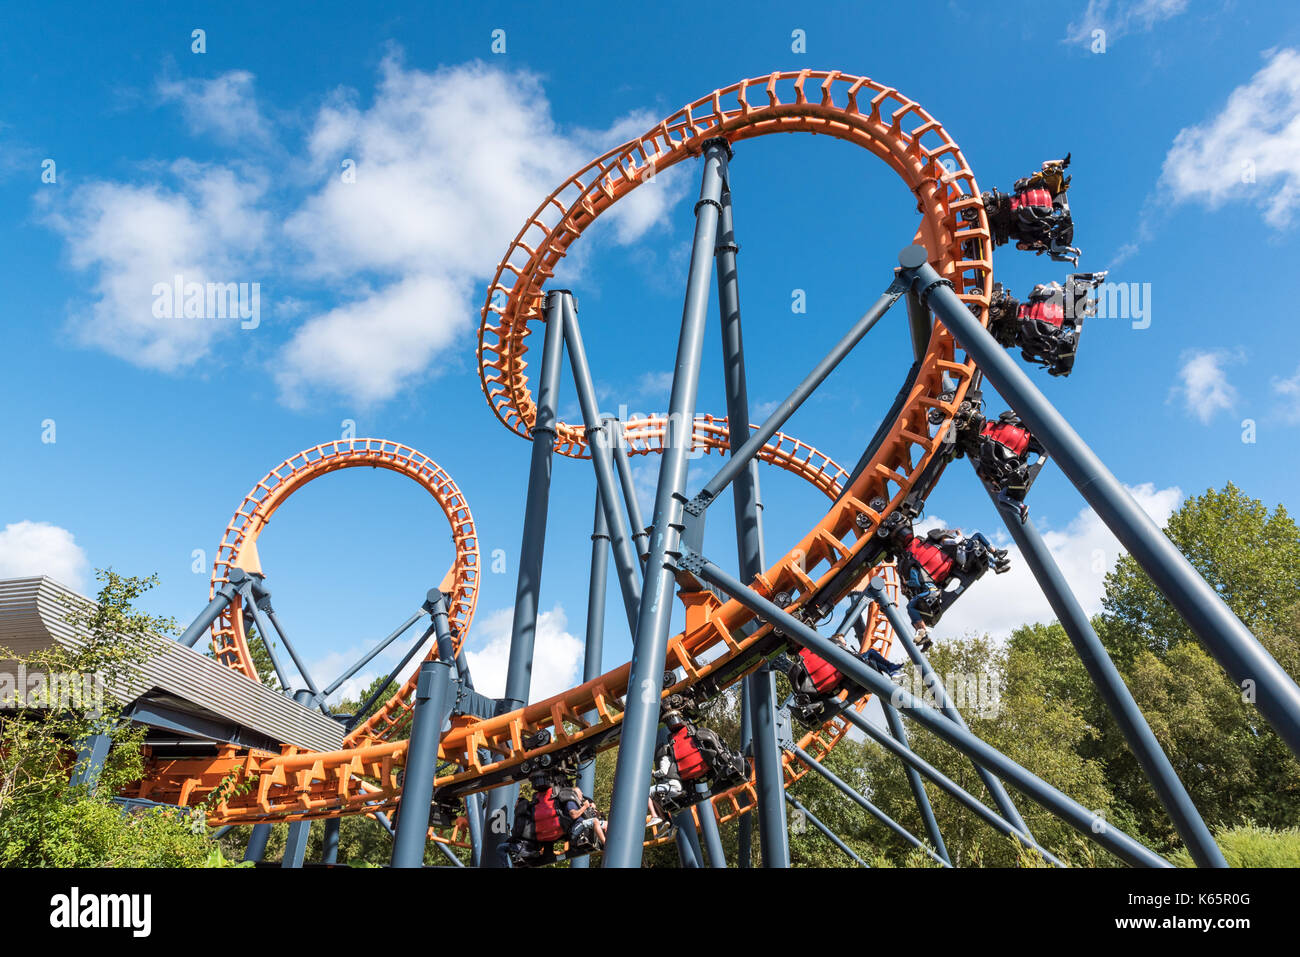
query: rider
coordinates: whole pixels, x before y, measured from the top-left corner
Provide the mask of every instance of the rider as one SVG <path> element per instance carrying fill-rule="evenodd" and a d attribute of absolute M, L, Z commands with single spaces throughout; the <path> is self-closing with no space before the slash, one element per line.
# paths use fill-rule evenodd
<path fill-rule="evenodd" d="M 979 433 L 978 445 L 972 456 L 977 474 L 995 493 L 999 503 L 1019 510 L 1022 523 L 1027 520 L 1028 506 L 1023 502 L 1032 477 L 1029 460 L 1031 456 L 1046 456 L 1046 448 L 1024 427 L 1016 412 L 1008 410 L 1002 413 L 996 421 L 985 421 Z"/>
<path fill-rule="evenodd" d="M 996 246 L 1014 240 L 1018 249 L 1034 251 L 1038 254 L 1047 253 L 1053 260 L 1077 263 L 1079 250 L 1071 245 L 1073 238 L 1073 224 L 1067 197 L 1070 178 L 1064 172 L 1071 160 L 1068 153 L 1063 159 L 1046 161 L 1039 171 L 1015 181 L 1012 195 L 1004 194 L 995 189 L 982 195 Z"/>
<path fill-rule="evenodd" d="M 1004 289 L 1000 283 L 995 283 L 989 307 L 989 330 L 1004 347 L 1020 347 L 1025 360 L 1046 366 L 1052 376 L 1067 376 L 1072 370 L 1084 319 L 1095 314 L 1097 303 L 1093 291 L 1106 280 L 1107 271 L 1088 273 L 1073 273 L 1068 276 L 1064 287 L 1055 281 L 1034 286 L 1027 301 L 1022 303 Z"/>
<path fill-rule="evenodd" d="M 813 716 L 821 711 L 823 704 L 834 700 L 853 685 L 851 681 L 831 663 L 810 649 L 803 647 L 786 673 L 792 690 L 803 707 Z M 898 682 L 904 664 L 891 662 L 873 647 L 855 654 L 873 669 Z M 837 633 L 830 638 L 839 648 L 849 651 L 843 634 Z"/>
<path fill-rule="evenodd" d="M 706 785 L 715 780 L 742 779 L 748 775 L 743 756 L 726 745 L 713 729 L 695 726 L 688 722 L 680 710 L 672 709 L 665 714 L 664 721 L 668 735 L 656 752 L 650 793 L 652 818 L 667 818 L 672 810 L 691 802 L 690 797 L 701 783 Z"/>
<path fill-rule="evenodd" d="M 566 839 L 571 849 L 595 850 L 604 845 L 605 838 L 604 825 L 593 802 L 582 794 L 581 789 L 556 772 L 538 768 L 530 774 L 529 780 L 534 792 L 531 798 L 520 796 L 516 803 L 513 828 L 508 846 L 512 857 L 522 864 L 547 863 L 555 859 L 554 843 Z"/>
<path fill-rule="evenodd" d="M 928 532 L 924 539 L 914 535 L 908 540 L 900 558 L 904 592 L 909 596 L 907 609 L 920 651 L 928 651 L 932 644 L 923 615 L 941 596 L 943 587 L 956 569 L 973 573 L 990 564 L 999 575 L 1011 567 L 1005 549 L 995 549 L 984 534 L 977 531 L 965 537 L 959 529 L 935 529 Z"/>

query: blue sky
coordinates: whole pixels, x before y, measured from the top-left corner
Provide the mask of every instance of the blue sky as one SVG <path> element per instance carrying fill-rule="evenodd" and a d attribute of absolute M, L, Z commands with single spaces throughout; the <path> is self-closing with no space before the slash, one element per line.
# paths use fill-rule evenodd
<path fill-rule="evenodd" d="M 11 8 L 0 48 L 0 293 L 6 348 L 0 512 L 0 576 L 47 573 L 88 591 L 94 566 L 162 576 L 148 608 L 188 622 L 206 600 L 208 565 L 230 515 L 257 478 L 296 450 L 338 437 L 344 428 L 413 445 L 447 468 L 470 500 L 485 557 L 504 551 L 507 573 L 485 575 L 471 645 L 489 691 L 502 670 L 530 447 L 496 422 L 479 388 L 473 347 L 485 285 L 525 217 L 569 173 L 693 99 L 744 77 L 807 67 L 871 75 L 921 102 L 960 144 L 985 190 L 1072 150 L 1079 266 L 1149 290 L 1150 326 L 1112 317 L 1089 322 L 1072 377 L 1035 380 L 1160 520 L 1185 496 L 1232 479 L 1257 498 L 1297 506 L 1300 358 L 1278 286 L 1291 280 L 1300 192 L 1300 19 L 1288 3 L 1113 2 L 859 5 L 793 12 L 788 4 L 661 5 L 650 22 L 635 9 L 572 3 L 564 13 L 497 4 L 473 10 L 327 3 L 121 11 Z M 877 161 L 845 144 L 806 137 L 769 137 L 740 144 L 732 166 L 752 401 L 777 401 L 883 287 L 916 222 L 907 191 Z M 280 616 L 321 676 L 404 618 L 451 560 L 445 522 L 422 491 L 387 473 L 340 472 L 308 487 L 277 515 L 261 546 Z M 664 409 L 681 305 L 697 170 L 686 164 L 661 177 L 629 213 L 586 234 L 566 264 L 603 404 L 645 412 Z M 563 687 L 580 667 L 592 486 L 586 462 L 557 462 L 537 675 L 541 691 Z M 908 341 L 901 312 L 889 317 L 786 428 L 851 467 L 907 371 Z M 1049 469 L 1034 489 L 1033 512 L 1088 606 L 1094 609 L 1116 546 L 1064 480 Z M 179 271 L 195 279 L 260 283 L 260 323 L 154 318 L 152 286 Z M 1021 568 L 975 588 L 943 623 L 947 631 L 1006 629 L 1051 615 Z M 764 473 L 769 555 L 786 550 L 825 509 L 815 491 Z M 930 500 L 929 516 L 971 529 L 997 523 L 983 493 L 960 466 Z M 1019 295 L 1067 269 L 1005 246 L 996 253 L 996 276 Z M 708 336 L 700 410 L 724 414 L 715 315 Z M 626 660 L 631 645 L 612 589 L 606 664 Z M 730 509 L 716 508 L 707 550 L 730 557 Z M 791 314 L 792 290 L 806 291 L 808 313 Z M 691 466 L 696 484 L 718 466 L 706 458 Z M 576 419 L 572 387 L 565 381 L 562 411 Z M 654 462 L 638 466 L 640 484 L 653 488 Z M 355 161 L 356 183 L 340 181 L 345 159 Z M 205 53 L 192 52 L 192 30 L 204 29 Z M 505 53 L 492 52 L 493 30 L 505 30 Z"/>

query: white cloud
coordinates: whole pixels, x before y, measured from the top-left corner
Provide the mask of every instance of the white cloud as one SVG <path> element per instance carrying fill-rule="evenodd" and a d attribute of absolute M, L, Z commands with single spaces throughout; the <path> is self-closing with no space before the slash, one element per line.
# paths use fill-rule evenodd
<path fill-rule="evenodd" d="M 155 315 L 155 284 L 172 284 L 178 274 L 186 282 L 254 282 L 253 259 L 267 236 L 268 216 L 257 207 L 263 187 L 227 169 L 178 160 L 164 174 L 170 185 L 157 182 L 141 185 L 94 181 L 72 190 L 68 204 L 57 207 L 41 201 L 45 222 L 65 238 L 73 267 L 94 273 L 94 301 L 73 305 L 68 323 L 80 341 L 145 368 L 174 373 L 202 360 L 216 340 L 239 327 L 239 320 Z"/>
<path fill-rule="evenodd" d="M 1090 43 L 1094 30 L 1100 29 L 1105 31 L 1107 42 L 1129 33 L 1149 31 L 1157 24 L 1180 14 L 1186 9 L 1188 0 L 1094 0 L 1090 0 L 1079 22 L 1071 22 L 1067 30 L 1067 42 Z"/>
<path fill-rule="evenodd" d="M 1290 378 L 1274 377 L 1271 381 L 1271 391 L 1282 398 L 1285 404 L 1282 413 L 1284 420 L 1290 423 L 1300 422 L 1300 366 Z"/>
<path fill-rule="evenodd" d="M 48 576 L 75 590 L 84 588 L 88 562 L 84 550 L 76 544 L 73 534 L 65 529 L 45 522 L 22 521 L 5 526 L 0 532 L 0 579 L 43 575 Z"/>
<path fill-rule="evenodd" d="M 509 242 L 547 194 L 590 158 L 650 127 L 649 114 L 629 113 L 604 130 L 559 128 L 537 76 L 476 62 L 429 72 L 405 68 L 396 54 L 383 60 L 376 88 L 364 107 L 357 91 L 337 89 L 318 110 L 300 155 L 284 161 L 292 176 L 238 163 L 239 172 L 178 159 L 167 171 L 177 186 L 148 170 L 154 181 L 76 185 L 60 207 L 38 195 L 44 218 L 67 242 L 74 266 L 93 273 L 94 301 L 71 307 L 80 340 L 144 367 L 173 373 L 200 361 L 233 324 L 221 321 L 156 319 L 151 312 L 153 286 L 180 274 L 193 283 L 274 280 L 278 286 L 306 283 L 328 303 L 323 307 L 281 295 L 303 318 L 271 361 L 285 404 L 302 405 L 307 394 L 332 393 L 362 404 L 382 402 L 418 380 L 475 325 L 482 288 Z M 272 142 L 276 132 L 256 100 L 252 73 L 232 71 L 210 80 L 160 80 L 157 90 L 161 102 L 178 104 L 189 127 L 235 147 Z M 684 191 L 670 172 L 643 186 L 600 219 L 616 243 L 631 243 L 660 222 Z M 274 249 L 277 257 L 268 277 L 247 276 L 247 269 Z M 354 162 L 355 182 L 344 182 L 341 175 L 343 160 Z M 566 267 L 570 276 L 582 259 L 582 245 Z M 294 309 L 275 315 L 290 322 Z"/>
<path fill-rule="evenodd" d="M 233 70 L 211 79 L 160 80 L 157 89 L 162 102 L 178 103 L 191 132 L 197 135 L 212 133 L 221 141 L 236 145 L 264 145 L 272 139 L 271 127 L 263 116 L 254 92 L 255 78 L 251 72 L 240 70 Z"/>
<path fill-rule="evenodd" d="M 1275 228 L 1287 227 L 1300 200 L 1300 50 L 1283 49 L 1269 52 L 1268 63 L 1247 82 L 1233 90 L 1220 114 L 1200 125 L 1183 129 L 1176 137 L 1164 163 L 1161 182 L 1176 201 L 1199 201 L 1213 210 L 1229 199 L 1248 199 L 1264 210 L 1264 219 Z"/>
<path fill-rule="evenodd" d="M 1207 426 L 1218 412 L 1229 410 L 1236 404 L 1237 390 L 1228 380 L 1225 365 L 1242 360 L 1241 352 L 1215 351 L 1191 351 L 1184 353 L 1178 375 L 1178 381 L 1171 391 L 1169 401 L 1183 405 L 1184 410 Z"/>
<path fill-rule="evenodd" d="M 286 222 L 286 235 L 306 252 L 309 270 L 326 279 L 345 281 L 362 274 L 403 277 L 397 281 L 435 289 L 435 300 L 419 304 L 409 290 L 400 309 L 392 304 L 393 287 L 379 288 L 365 298 L 304 325 L 284 353 L 289 369 L 281 385 L 322 386 L 367 403 L 387 399 L 434 361 L 476 318 L 481 286 L 513 237 L 544 197 L 591 156 L 648 128 L 650 121 L 635 113 L 604 132 L 578 131 L 568 136 L 556 127 L 538 77 L 525 72 L 510 73 L 478 63 L 426 72 L 407 69 L 392 55 L 384 60 L 374 104 L 363 111 L 349 92 L 338 92 L 319 113 L 310 141 L 311 162 L 325 182 Z M 616 242 L 632 243 L 662 218 L 681 192 L 657 183 L 641 188 L 609 213 Z M 355 182 L 344 182 L 337 173 L 343 158 L 355 161 Z M 397 345 L 377 350 L 372 338 L 381 326 Z"/>
<path fill-rule="evenodd" d="M 465 328 L 468 312 L 467 293 L 443 276 L 415 275 L 390 285 L 368 297 L 348 303 L 303 322 L 281 353 L 276 376 L 282 402 L 294 408 L 306 407 L 310 393 L 326 389 L 366 406 L 388 399 L 430 367 L 433 358 Z"/>
<path fill-rule="evenodd" d="M 567 631 L 567 618 L 562 606 L 557 604 L 549 611 L 541 613 L 537 619 L 531 685 L 530 701 L 544 700 L 579 683 L 585 643 Z M 514 608 L 506 608 L 476 619 L 466 657 L 477 690 L 489 696 L 499 697 L 504 695 Z"/>
<path fill-rule="evenodd" d="M 1015 628 L 1025 623 L 1054 621 L 1056 617 L 1024 560 L 1003 529 L 997 534 L 983 530 L 999 547 L 1007 547 L 1011 568 L 1001 576 L 989 571 L 952 605 L 933 634 L 939 637 L 985 632 L 997 639 L 1006 639 Z M 1045 542 L 1084 611 L 1091 616 L 1101 611 L 1105 575 L 1124 552 L 1117 540 L 1090 508 L 1083 508 L 1064 528 L 1053 528 L 1030 511 Z M 1162 528 L 1183 498 L 1179 487 L 1156 489 L 1152 483 L 1127 488 L 1140 507 Z M 946 527 L 942 519 L 935 517 L 917 528 Z"/>

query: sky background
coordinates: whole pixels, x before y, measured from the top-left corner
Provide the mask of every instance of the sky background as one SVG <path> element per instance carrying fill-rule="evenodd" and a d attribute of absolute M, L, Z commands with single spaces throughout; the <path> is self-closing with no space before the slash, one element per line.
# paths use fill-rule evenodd
<path fill-rule="evenodd" d="M 403 442 L 431 456 L 455 478 L 474 511 L 485 569 L 469 650 L 481 689 L 502 691 L 530 445 L 497 422 L 480 389 L 474 354 L 479 308 L 498 260 L 539 201 L 590 159 L 713 89 L 776 70 L 837 69 L 891 84 L 932 112 L 962 148 L 983 189 L 1000 188 L 1070 150 L 1079 266 L 1143 288 L 1150 322 L 1101 317 L 1087 323 L 1073 376 L 1033 378 L 1158 521 L 1188 496 L 1233 480 L 1250 495 L 1294 509 L 1300 458 L 1300 356 L 1283 290 L 1293 282 L 1300 186 L 1300 17 L 1291 3 L 1095 2 L 828 5 L 797 12 L 788 4 L 615 6 L 327 4 L 109 9 L 10 5 L 0 40 L 0 313 L 7 359 L 1 381 L 0 578 L 44 573 L 91 594 L 95 567 L 162 578 L 143 606 L 186 624 L 206 603 L 210 564 L 228 519 L 257 479 L 295 451 L 354 432 Z M 841 141 L 797 135 L 742 142 L 731 165 L 751 399 L 757 415 L 782 398 L 884 287 L 917 222 L 911 195 L 880 162 Z M 453 557 L 446 521 L 423 490 L 383 470 L 333 473 L 293 496 L 260 540 L 279 615 L 322 682 L 407 616 Z M 620 216 L 597 224 L 575 245 L 560 277 L 574 292 L 605 411 L 655 412 L 666 408 L 692 230 L 698 166 L 690 162 L 656 178 Z M 581 669 L 593 485 L 588 462 L 556 459 L 533 697 L 574 684 Z M 851 469 L 904 378 L 911 352 L 902 309 L 889 316 L 785 428 Z M 1033 489 L 1032 512 L 1087 609 L 1095 612 L 1118 546 L 1060 475 L 1049 467 Z M 1013 550 L 1013 572 L 981 581 L 945 618 L 936 635 L 1008 630 L 1052 615 Z M 180 273 L 188 280 L 260 283 L 260 320 L 154 318 L 152 287 Z M 784 552 L 826 511 L 821 494 L 769 469 L 763 476 L 768 557 Z M 955 466 L 929 501 L 928 520 L 1007 536 L 969 469 Z M 996 277 L 1019 296 L 1070 269 L 1004 246 L 995 255 Z M 725 415 L 714 295 L 698 409 Z M 630 640 L 611 574 L 605 666 L 630 657 Z M 712 509 L 706 552 L 729 562 L 735 552 L 729 506 Z M 647 520 L 658 460 L 636 465 Z M 691 463 L 693 489 L 720 465 L 716 456 Z M 579 418 L 566 372 L 560 411 Z M 793 291 L 805 293 L 807 313 L 791 312 Z"/>

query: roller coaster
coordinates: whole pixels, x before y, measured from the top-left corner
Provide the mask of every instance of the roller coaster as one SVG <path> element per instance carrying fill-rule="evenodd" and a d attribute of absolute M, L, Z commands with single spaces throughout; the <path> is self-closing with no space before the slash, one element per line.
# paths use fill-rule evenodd
<path fill-rule="evenodd" d="M 476 350 L 483 393 L 500 423 L 531 444 L 507 680 L 500 699 L 476 691 L 464 650 L 473 623 L 481 570 L 476 528 L 465 493 L 431 458 L 403 444 L 379 439 L 341 439 L 300 452 L 257 481 L 226 527 L 213 568 L 208 603 L 179 640 L 190 648 L 207 635 L 217 662 L 251 682 L 259 681 L 248 638 L 251 625 L 263 636 L 283 692 L 304 708 L 320 711 L 344 683 L 399 640 L 407 649 L 389 679 L 414 669 L 391 697 L 340 716 L 341 746 L 325 751 L 284 743 L 278 751 L 228 741 L 191 753 L 149 753 L 145 778 L 124 798 L 187 807 L 203 803 L 211 826 L 253 825 L 248 857 L 259 860 L 272 824 L 290 825 L 286 863 L 301 863 L 307 827 L 322 819 L 336 846 L 340 816 L 367 815 L 394 831 L 393 866 L 421 866 L 428 845 L 467 848 L 475 866 L 505 866 L 518 785 L 539 767 L 569 772 L 590 796 L 596 753 L 618 747 L 604 847 L 559 849 L 572 866 L 638 867 L 646 844 L 675 839 L 686 866 L 727 866 L 719 825 L 737 821 L 741 866 L 749 866 L 755 824 L 764 866 L 789 866 L 787 804 L 860 864 L 859 858 L 786 790 L 804 775 L 816 773 L 941 866 L 951 865 L 926 789 L 940 787 L 994 829 L 1060 864 L 1032 835 L 1011 794 L 1037 803 L 1121 860 L 1136 866 L 1169 866 L 1167 861 L 971 734 L 926 658 L 906 614 L 895 532 L 910 523 L 982 417 L 984 389 L 992 385 L 1044 451 L 1036 469 L 1054 461 L 1160 589 L 1234 682 L 1253 684 L 1258 709 L 1294 752 L 1300 753 L 1300 690 L 1159 530 L 1006 351 L 991 260 L 1018 200 L 982 192 L 963 153 L 935 118 L 899 91 L 862 76 L 806 70 L 743 80 L 687 105 L 638 137 L 595 158 L 543 200 L 509 245 L 486 292 Z M 821 134 L 867 149 L 896 173 L 914 197 L 921 220 L 911 242 L 880 276 L 883 292 L 762 424 L 750 420 L 740 316 L 738 257 L 729 168 L 739 143 L 776 133 Z M 331 472 L 358 467 L 388 469 L 417 483 L 433 497 L 451 528 L 455 562 L 416 612 L 331 683 L 314 682 L 276 615 L 257 549 L 261 530 L 295 490 Z M 660 172 L 689 161 L 699 165 L 701 184 L 668 413 L 623 421 L 600 414 L 572 292 L 552 284 L 559 262 L 596 219 Z M 555 457 L 590 461 L 596 484 L 583 683 L 543 701 L 528 700 Z M 1197 865 L 1226 866 L 1223 857 L 1029 518 L 1000 494 L 997 508 Z M 901 298 L 915 351 L 892 408 L 850 470 L 780 429 Z M 647 830 L 647 800 L 664 711 L 682 701 L 697 707 L 734 690 L 740 692 L 746 779 L 697 794 L 676 816 L 672 836 Z M 853 730 L 903 761 L 927 833 L 913 836 L 823 764 L 825 757 Z M 773 561 L 765 554 L 758 462 L 792 473 L 826 495 L 827 512 Z M 793 702 L 777 698 L 776 675 L 806 648 L 847 679 L 811 728 L 792 719 Z M 698 409 L 701 352 L 715 267 L 725 366 L 725 418 Z M 926 728 L 972 760 L 993 806 L 949 779 L 910 749 L 903 718 Z M 848 602 L 837 634 L 856 633 L 860 652 L 904 650 L 930 691 L 916 697 L 818 629 Z M 633 645 L 631 661 L 603 671 L 606 574 L 612 564 Z M 706 514 L 730 488 L 736 527 L 736 574 L 702 554 Z M 629 459 L 654 454 L 659 460 L 653 515 L 642 520 Z M 582 421 L 563 422 L 556 412 L 566 352 Z M 697 495 L 686 494 L 687 459 L 701 454 L 721 465 Z M 1035 248 L 1057 260 L 1075 254 L 1072 227 Z M 1069 373 L 1078 331 L 1066 354 L 1049 357 L 1054 374 Z M 886 717 L 888 733 L 865 715 L 873 697 Z M 684 608 L 684 628 L 670 635 L 675 597 Z M 534 380 L 528 359 L 537 332 L 541 339 Z"/>

